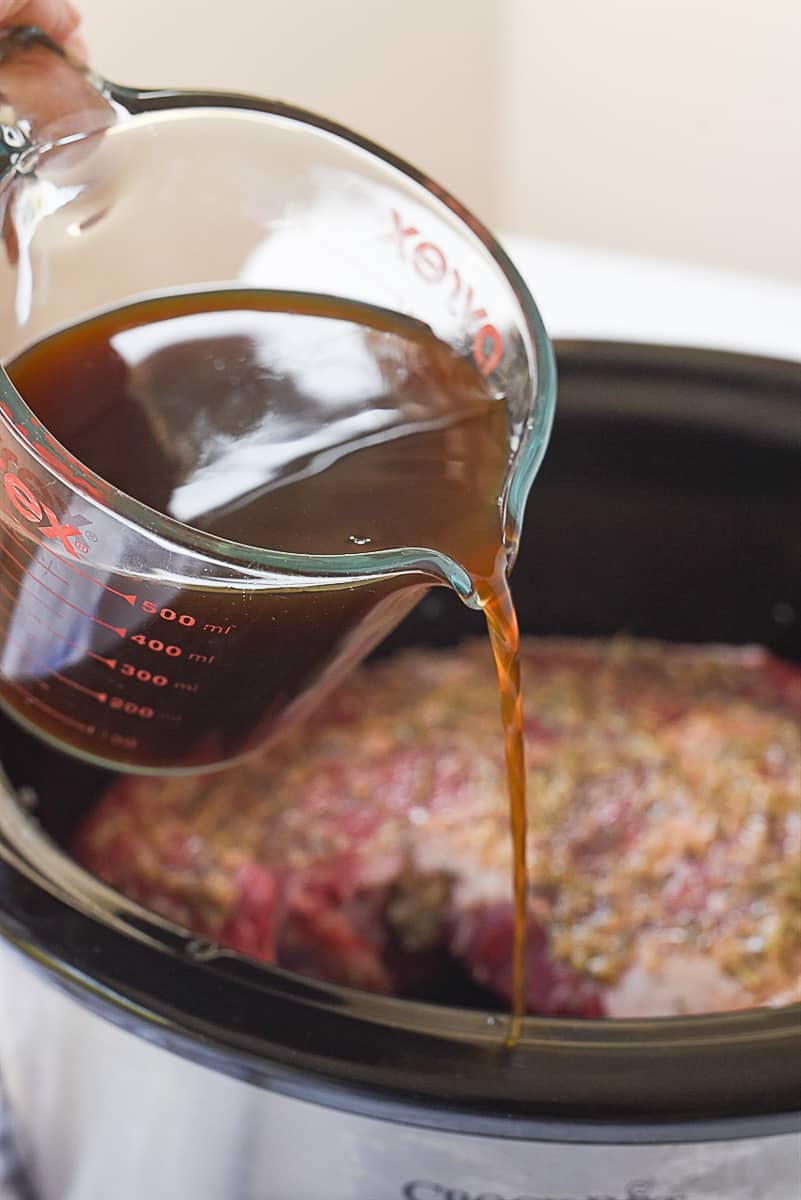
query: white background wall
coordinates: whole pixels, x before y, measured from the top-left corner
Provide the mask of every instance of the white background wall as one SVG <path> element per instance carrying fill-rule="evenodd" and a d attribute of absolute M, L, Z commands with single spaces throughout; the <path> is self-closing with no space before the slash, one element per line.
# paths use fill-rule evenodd
<path fill-rule="evenodd" d="M 327 113 L 386 144 L 433 174 L 495 228 L 801 279 L 801 0 L 79 0 L 94 66 L 122 82 L 215 86 L 275 96 Z"/>

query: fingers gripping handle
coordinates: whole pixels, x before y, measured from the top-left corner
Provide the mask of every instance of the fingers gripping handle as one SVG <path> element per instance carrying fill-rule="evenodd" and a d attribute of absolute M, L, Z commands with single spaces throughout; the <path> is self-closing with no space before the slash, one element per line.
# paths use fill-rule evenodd
<path fill-rule="evenodd" d="M 16 176 L 32 173 L 43 154 L 56 152 L 109 127 L 117 118 L 115 107 L 109 99 L 104 81 L 75 60 L 61 47 L 39 29 L 28 27 L 0 32 L 0 190 Z"/>

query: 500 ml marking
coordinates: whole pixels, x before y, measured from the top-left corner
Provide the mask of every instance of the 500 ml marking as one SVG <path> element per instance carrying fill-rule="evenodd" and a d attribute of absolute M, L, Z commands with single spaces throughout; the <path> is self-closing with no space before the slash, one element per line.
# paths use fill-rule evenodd
<path fill-rule="evenodd" d="M 155 604 L 146 600 L 141 603 L 141 610 L 147 613 L 156 615 L 166 621 L 176 621 L 181 625 L 185 627 L 192 627 L 196 625 L 196 618 L 186 613 L 177 613 L 168 607 L 160 608 Z"/>

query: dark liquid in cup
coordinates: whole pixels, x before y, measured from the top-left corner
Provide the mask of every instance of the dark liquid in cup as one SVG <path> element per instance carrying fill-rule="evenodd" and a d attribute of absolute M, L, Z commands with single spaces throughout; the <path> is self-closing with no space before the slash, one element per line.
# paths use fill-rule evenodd
<path fill-rule="evenodd" d="M 516 617 L 507 584 L 500 498 L 508 468 L 507 412 L 470 359 L 459 355 L 423 325 L 395 314 L 334 299 L 258 291 L 226 291 L 147 300 L 97 316 L 44 339 L 7 365 L 14 384 L 43 424 L 77 459 L 117 488 L 163 514 L 224 540 L 287 553 L 343 555 L 418 546 L 443 552 L 467 570 L 486 613 L 500 686 L 514 838 L 516 925 L 515 1015 L 522 1011 L 525 914 L 525 794 Z M 200 765 L 229 758 L 265 738 L 291 698 L 314 691 L 324 664 L 372 644 L 433 580 L 419 573 L 366 582 L 320 590 L 213 589 L 138 577 L 118 528 L 113 552 L 99 520 L 80 527 L 86 557 L 77 564 L 44 539 L 32 540 L 30 527 L 5 505 L 1 532 L 5 569 L 0 596 L 0 639 L 4 642 L 0 691 L 8 709 L 61 743 L 102 759 L 106 752 L 135 769 Z"/>

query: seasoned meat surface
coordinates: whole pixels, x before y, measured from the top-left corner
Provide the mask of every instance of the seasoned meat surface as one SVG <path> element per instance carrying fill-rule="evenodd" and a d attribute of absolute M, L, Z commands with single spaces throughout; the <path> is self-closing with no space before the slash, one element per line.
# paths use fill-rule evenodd
<path fill-rule="evenodd" d="M 610 641 L 528 640 L 522 647 L 530 822 L 530 891 L 527 977 L 529 1011 L 545 1014 L 643 1016 L 732 1009 L 801 998 L 801 672 L 756 649 L 678 647 L 621 638 Z M 458 960 L 474 981 L 504 1001 L 510 997 L 512 952 L 511 847 L 497 689 L 488 645 L 478 640 L 454 650 L 410 652 L 357 671 L 301 731 L 247 763 L 211 776 L 118 779 L 80 829 L 74 847 L 77 859 L 111 885 L 177 924 L 248 955 L 327 980 L 378 991 L 417 995 Z"/>

